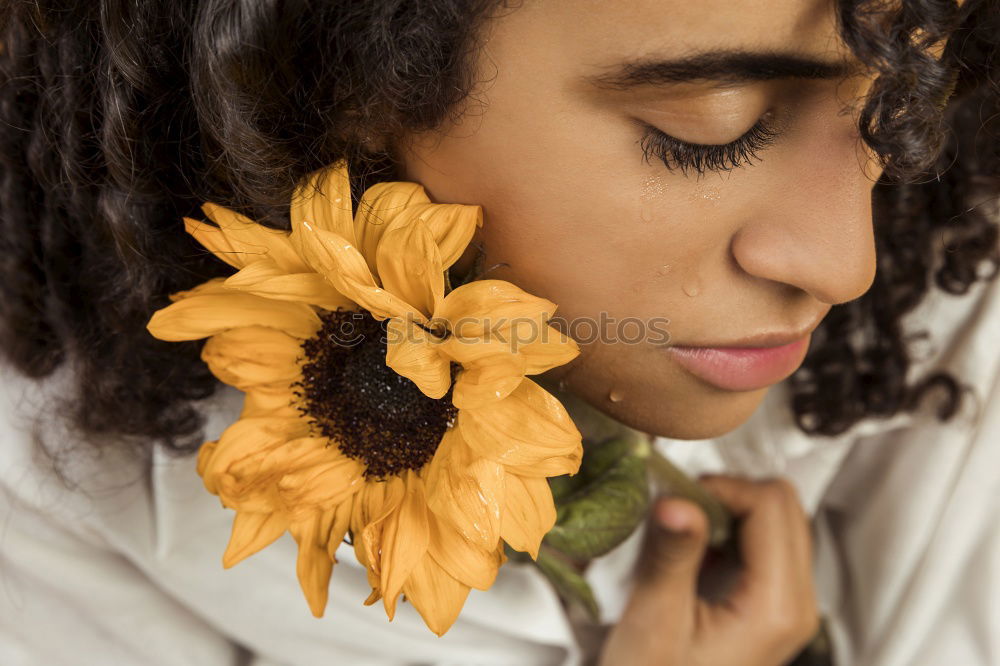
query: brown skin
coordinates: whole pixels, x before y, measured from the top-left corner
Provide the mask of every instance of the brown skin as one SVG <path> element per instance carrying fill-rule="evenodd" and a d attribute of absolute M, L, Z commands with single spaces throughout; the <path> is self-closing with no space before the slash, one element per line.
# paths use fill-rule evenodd
<path fill-rule="evenodd" d="M 480 83 L 458 121 L 433 132 L 406 137 L 397 147 L 402 178 L 422 183 L 434 201 L 483 205 L 485 223 L 480 235 L 491 277 L 509 280 L 558 304 L 562 318 L 667 318 L 671 344 L 702 346 L 725 343 L 764 331 L 805 332 L 814 328 L 832 305 L 860 297 L 874 279 L 875 261 L 870 194 L 879 169 L 857 136 L 854 111 L 870 80 L 864 76 L 838 80 L 771 80 L 724 87 L 712 82 L 641 88 L 625 92 L 599 89 L 581 80 L 627 58 L 651 55 L 675 58 L 693 50 L 723 47 L 793 51 L 832 60 L 848 60 L 846 49 L 836 36 L 832 1 L 756 0 L 752 5 L 723 1 L 639 0 L 627 3 L 568 0 L 532 0 L 486 25 L 486 44 L 479 57 Z M 730 431 L 749 418 L 768 390 L 725 392 L 687 373 L 660 345 L 597 343 L 583 345 L 581 357 L 551 374 L 564 376 L 566 387 L 617 419 L 642 431 L 684 439 L 708 438 Z M 760 151 L 760 161 L 726 172 L 672 173 L 656 158 L 643 162 L 637 118 L 680 140 L 695 143 L 725 143 L 736 139 L 769 110 L 786 129 L 774 144 Z"/>
<path fill-rule="evenodd" d="M 407 136 L 395 146 L 401 178 L 422 183 L 433 201 L 482 205 L 486 221 L 479 233 L 489 277 L 509 280 L 558 304 L 562 318 L 667 318 L 671 345 L 724 346 L 762 332 L 801 333 L 812 331 L 833 305 L 859 298 L 874 281 L 875 255 L 870 194 L 880 172 L 874 157 L 859 139 L 855 117 L 872 78 L 865 74 L 826 80 L 782 79 L 723 85 L 716 81 L 640 87 L 628 91 L 600 89 L 583 80 L 629 58 L 677 58 L 693 51 L 721 48 L 791 52 L 835 62 L 854 62 L 836 32 L 832 0 L 755 0 L 751 2 L 662 0 L 530 0 L 488 24 L 478 62 L 480 82 L 458 120 L 429 133 Z M 807 521 L 794 493 L 783 483 L 760 484 L 719 478 L 708 485 L 743 519 L 740 550 L 747 565 L 743 583 L 722 606 L 699 601 L 693 586 L 704 545 L 704 520 L 691 503 L 671 499 L 679 535 L 654 530 L 644 558 L 660 563 L 638 588 L 605 648 L 605 664 L 779 665 L 807 641 L 816 624 Z M 754 412 L 768 390 L 723 391 L 689 374 L 660 344 L 584 343 L 580 357 L 548 376 L 601 411 L 638 430 L 681 439 L 711 438 L 736 428 Z M 782 130 L 776 142 L 758 153 L 761 159 L 727 172 L 670 172 L 657 157 L 643 162 L 637 118 L 684 142 L 721 145 L 739 137 L 767 113 Z"/>
<path fill-rule="evenodd" d="M 726 599 L 709 602 L 697 596 L 697 577 L 707 541 L 707 524 L 704 514 L 691 502 L 674 498 L 657 501 L 653 508 L 635 588 L 622 615 L 603 646 L 600 666 L 778 666 L 792 659 L 817 631 L 819 620 L 811 568 L 812 551 L 808 523 L 794 488 L 786 481 L 755 482 L 718 476 L 701 481 L 742 521 L 739 548 L 745 566 Z"/>

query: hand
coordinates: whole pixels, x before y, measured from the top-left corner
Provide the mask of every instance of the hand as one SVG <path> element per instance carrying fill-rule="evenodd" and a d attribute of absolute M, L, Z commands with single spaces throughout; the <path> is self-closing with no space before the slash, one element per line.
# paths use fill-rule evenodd
<path fill-rule="evenodd" d="M 676 497 L 664 497 L 654 501 L 632 595 L 618 624 L 611 630 L 601 655 L 600 666 L 779 666 L 790 661 L 818 630 L 819 618 L 811 569 L 812 549 L 808 521 L 793 486 L 785 480 L 752 481 L 720 476 L 705 477 L 701 484 L 720 499 L 739 521 L 738 547 L 742 562 L 738 577 L 723 599 L 708 601 L 698 595 L 698 577 L 707 543 L 708 523 L 702 510 L 692 502 Z"/>

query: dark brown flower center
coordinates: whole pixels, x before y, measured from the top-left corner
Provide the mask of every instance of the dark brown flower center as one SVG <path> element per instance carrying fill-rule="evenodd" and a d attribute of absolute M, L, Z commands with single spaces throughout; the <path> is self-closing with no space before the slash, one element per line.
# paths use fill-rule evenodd
<path fill-rule="evenodd" d="M 400 375 L 386 365 L 386 326 L 366 312 L 338 310 L 319 314 L 323 324 L 317 334 L 302 344 L 305 358 L 302 368 L 301 390 L 294 391 L 301 401 L 300 409 L 317 431 L 337 444 L 344 454 L 364 463 L 366 479 L 381 479 L 402 473 L 406 469 L 418 470 L 430 461 L 443 435 L 458 412 L 451 402 L 451 390 L 441 399 L 427 398 L 411 380 Z"/>

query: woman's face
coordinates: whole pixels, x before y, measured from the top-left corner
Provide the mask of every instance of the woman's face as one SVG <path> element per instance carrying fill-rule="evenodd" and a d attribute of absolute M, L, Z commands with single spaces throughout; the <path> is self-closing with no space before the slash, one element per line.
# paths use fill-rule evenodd
<path fill-rule="evenodd" d="M 458 120 L 431 133 L 409 136 L 396 148 L 403 179 L 422 183 L 433 201 L 482 205 L 486 222 L 479 233 L 489 277 L 508 280 L 559 305 L 557 315 L 581 344 L 581 356 L 549 373 L 565 387 L 623 422 L 647 432 L 684 439 L 708 438 L 727 432 L 748 418 L 771 386 L 790 374 L 803 358 L 809 340 L 784 352 L 784 361 L 724 360 L 713 372 L 689 365 L 680 347 L 771 347 L 809 334 L 833 305 L 860 297 L 874 280 L 875 260 L 870 194 L 880 169 L 857 135 L 856 115 L 870 82 L 838 38 L 831 0 L 686 1 L 682 0 L 530 0 L 487 24 L 478 62 L 478 84 Z M 718 146 L 683 171 L 667 148 L 669 168 L 656 153 L 657 141 L 644 138 L 648 125 L 680 142 Z M 748 161 L 718 148 L 748 133 L 766 140 L 768 133 L 751 131 L 760 120 L 773 135 Z M 793 57 L 820 61 L 823 66 L 794 65 Z"/>

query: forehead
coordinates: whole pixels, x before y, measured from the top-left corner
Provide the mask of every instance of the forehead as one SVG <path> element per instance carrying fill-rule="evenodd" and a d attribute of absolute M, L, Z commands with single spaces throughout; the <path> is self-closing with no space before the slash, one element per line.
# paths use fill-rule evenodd
<path fill-rule="evenodd" d="M 560 50 L 578 63 L 600 66 L 616 59 L 642 57 L 652 52 L 666 56 L 681 56 L 708 48 L 791 51 L 834 58 L 848 57 L 848 51 L 837 35 L 834 0 L 526 0 L 525 4 L 506 17 L 507 28 L 518 31 L 519 40 L 536 39 Z"/>

